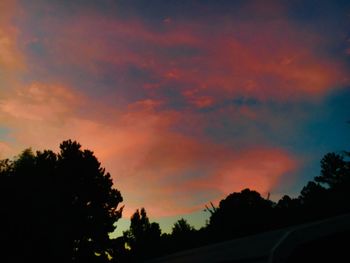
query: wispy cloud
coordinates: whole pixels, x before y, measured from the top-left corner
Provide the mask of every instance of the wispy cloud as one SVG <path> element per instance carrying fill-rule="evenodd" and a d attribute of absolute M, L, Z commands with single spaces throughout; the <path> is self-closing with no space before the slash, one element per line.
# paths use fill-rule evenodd
<path fill-rule="evenodd" d="M 204 2 L 173 4 L 173 8 L 161 3 L 150 10 L 139 1 L 132 6 L 121 0 L 112 6 L 89 2 L 85 5 L 71 2 L 63 7 L 60 1 L 38 1 L 34 3 L 24 2 L 0 1 L 0 122 L 8 128 L 11 140 L 0 135 L 0 154 L 14 154 L 25 147 L 56 149 L 61 141 L 69 138 L 78 140 L 84 147 L 92 149 L 112 174 L 117 187 L 122 191 L 126 201 L 126 210 L 129 214 L 138 207 L 145 206 L 154 217 L 196 211 L 210 200 L 216 200 L 231 192 L 250 187 L 265 193 L 274 190 L 291 173 L 301 168 L 302 162 L 296 156 L 295 141 L 300 140 L 298 131 L 312 117 L 307 110 L 309 105 L 322 106 L 324 98 L 349 86 L 346 38 L 341 30 L 319 30 L 320 25 L 313 21 L 303 24 L 291 11 L 291 6 L 272 1 L 263 5 L 258 1 L 221 4 Z"/>

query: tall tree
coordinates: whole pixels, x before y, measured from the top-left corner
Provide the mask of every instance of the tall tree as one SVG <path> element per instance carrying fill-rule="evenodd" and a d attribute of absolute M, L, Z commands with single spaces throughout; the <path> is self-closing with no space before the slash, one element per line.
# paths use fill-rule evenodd
<path fill-rule="evenodd" d="M 315 176 L 315 181 L 326 185 L 327 187 L 332 188 L 336 187 L 341 184 L 343 184 L 345 179 L 348 177 L 347 164 L 343 156 L 340 155 L 335 153 L 329 153 L 325 155 L 321 161 L 321 175 L 316 177 Z"/>
<path fill-rule="evenodd" d="M 135 213 L 131 216 L 131 222 L 129 230 L 125 231 L 123 234 L 127 244 L 130 248 L 133 256 L 134 256 L 134 260 L 138 260 L 150 258 L 159 253 L 159 247 L 161 232 L 159 224 L 154 222 L 150 223 L 150 222 L 145 209 L 141 207 L 141 211 L 137 209 Z"/>
<path fill-rule="evenodd" d="M 8 208 L 6 215 L 8 219 L 7 223 L 12 231 L 6 231 L 7 240 L 13 240 L 16 260 L 12 258 L 9 262 L 43 261 L 58 262 L 107 262 L 113 248 L 108 234 L 114 231 L 116 222 L 121 217 L 122 209 L 117 207 L 122 200 L 119 190 L 113 188 L 113 184 L 110 174 L 105 172 L 92 152 L 88 150 L 82 150 L 80 144 L 69 140 L 63 142 L 60 146 L 60 153 L 56 154 L 51 151 L 38 152 L 34 155 L 31 150 L 25 150 L 14 162 L 2 161 L 0 172 L 0 182 L 4 182 L 7 189 L 7 198 L 1 195 L 1 204 Z"/>
<path fill-rule="evenodd" d="M 70 251 L 69 257 L 78 262 L 93 262 L 93 260 L 99 261 L 108 257 L 108 252 L 111 248 L 108 234 L 114 231 L 116 222 L 121 216 L 122 208 L 118 209 L 118 204 L 123 201 L 120 192 L 112 187 L 113 183 L 110 174 L 105 172 L 96 158 L 90 150 L 81 150 L 81 145 L 76 142 L 69 141 L 62 142 L 60 146 L 61 151 L 58 155 L 57 168 L 57 182 L 59 186 L 63 191 L 60 191 L 59 208 L 62 213 L 59 216 L 62 228 L 61 231 L 65 233 L 63 242 L 66 246 L 66 252 Z"/>

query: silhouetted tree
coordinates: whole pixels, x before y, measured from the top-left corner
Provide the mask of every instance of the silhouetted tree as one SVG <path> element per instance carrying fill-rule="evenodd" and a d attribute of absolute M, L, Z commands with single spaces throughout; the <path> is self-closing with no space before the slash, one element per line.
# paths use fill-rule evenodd
<path fill-rule="evenodd" d="M 121 236 L 111 240 L 112 245 L 113 249 L 111 252 L 111 262 L 115 262 L 120 263 L 126 262 L 128 263 L 132 262 L 132 257 L 131 250 L 126 247 L 125 237 Z"/>
<path fill-rule="evenodd" d="M 258 232 L 269 229 L 271 223 L 273 202 L 262 198 L 258 192 L 245 189 L 238 193 L 232 193 L 219 203 L 219 207 L 215 209 L 210 218 L 209 226 L 214 232 L 214 236 L 219 239 L 226 239 Z"/>
<path fill-rule="evenodd" d="M 171 250 L 176 251 L 187 249 L 196 246 L 198 242 L 196 240 L 196 232 L 195 228 L 188 223 L 185 219 L 181 218 L 173 225 L 172 230 L 171 237 L 170 235 Z"/>
<path fill-rule="evenodd" d="M 185 219 L 181 218 L 176 222 L 175 223 L 172 229 L 172 235 L 177 236 L 186 236 L 186 235 L 195 231 L 194 227 L 189 224 Z"/>
<path fill-rule="evenodd" d="M 325 185 L 330 188 L 333 188 L 344 183 L 345 179 L 347 179 L 347 166 L 343 156 L 340 155 L 335 153 L 329 153 L 325 155 L 321 161 L 321 175 L 316 177 L 315 176 L 315 181 Z"/>
<path fill-rule="evenodd" d="M 132 215 L 131 220 L 130 229 L 123 233 L 124 238 L 127 244 L 130 248 L 133 256 L 132 260 L 136 260 L 147 259 L 159 254 L 159 250 L 158 252 L 160 242 L 161 232 L 159 225 L 160 224 L 153 222 L 151 224 L 144 208 L 141 208 L 141 210 L 136 210 L 136 212 Z"/>
<path fill-rule="evenodd" d="M 13 162 L 7 160 L 0 163 L 0 179 L 1 187 L 7 189 L 6 196 L 1 195 L 1 216 L 6 218 L 4 223 L 8 230 L 2 233 L 3 238 L 10 241 L 4 262 L 93 262 L 106 262 L 113 249 L 108 233 L 114 231 L 116 222 L 121 216 L 122 208 L 118 209 L 118 204 L 123 201 L 120 192 L 113 188 L 112 178 L 101 166 L 91 151 L 81 149 L 80 143 L 69 141 L 63 142 L 60 146 L 60 153 L 56 154 L 51 151 L 38 152 L 34 154 L 30 149 L 26 150 Z"/>
<path fill-rule="evenodd" d="M 324 156 L 321 161 L 321 172 L 320 176 L 316 176 L 314 180 L 310 182 L 303 188 L 299 197 L 303 204 L 303 213 L 307 220 L 335 215 L 340 213 L 349 212 L 350 210 L 350 175 L 349 162 L 343 158 L 349 155 L 345 151 L 344 155 L 333 153 L 329 153 Z"/>
<path fill-rule="evenodd" d="M 23 205 L 15 201 L 16 195 L 14 191 L 16 183 L 13 176 L 13 162 L 7 159 L 0 161 L 0 261 L 5 262 L 9 262 L 11 261 L 16 262 L 20 261 L 19 255 L 16 254 L 16 248 L 18 249 L 17 239 L 19 238 L 19 221 L 17 215 L 23 206 Z M 16 261 L 16 257 L 18 258 Z"/>
<path fill-rule="evenodd" d="M 288 210 L 292 210 L 296 209 L 300 206 L 300 202 L 299 199 L 291 198 L 290 196 L 286 195 L 284 195 L 277 203 L 275 207 L 278 209 Z"/>
<path fill-rule="evenodd" d="M 327 189 L 326 189 L 321 185 L 318 183 L 311 181 L 309 182 L 308 182 L 306 186 L 301 190 L 300 197 L 299 197 L 304 204 L 306 203 L 310 203 L 312 204 L 320 202 L 320 200 L 324 199 L 327 193 Z"/>
<path fill-rule="evenodd" d="M 58 156 L 57 167 L 59 177 L 57 183 L 62 189 L 59 207 L 63 214 L 60 215 L 60 221 L 63 228 L 62 230 L 65 234 L 63 243 L 68 244 L 66 249 L 68 257 L 79 262 L 92 262 L 92 260 L 103 258 L 107 259 L 108 255 L 108 250 L 112 249 L 109 242 L 110 240 L 108 234 L 114 231 L 116 222 L 121 216 L 122 209 L 117 208 L 122 199 L 120 192 L 112 187 L 113 183 L 110 174 L 105 172 L 96 158 L 90 150 L 81 150 L 80 144 L 70 141 L 65 141 L 60 146 L 61 151 Z"/>
<path fill-rule="evenodd" d="M 277 203 L 275 207 L 274 208 L 274 217 L 273 222 L 274 226 L 271 228 L 275 228 L 285 226 L 302 222 L 303 219 L 300 213 L 301 205 L 301 200 L 298 198 L 292 198 L 288 195 L 284 195 Z"/>

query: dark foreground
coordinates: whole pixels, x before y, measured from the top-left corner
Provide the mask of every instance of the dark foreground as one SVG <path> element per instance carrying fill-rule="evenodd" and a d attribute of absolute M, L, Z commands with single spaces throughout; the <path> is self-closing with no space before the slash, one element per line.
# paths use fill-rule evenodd
<path fill-rule="evenodd" d="M 350 252 L 349 248 L 350 242 L 350 214 L 340 216 L 324 220 L 269 232 L 247 237 L 224 242 L 199 248 L 178 253 L 146 262 L 151 263 L 161 263 L 165 262 L 170 263 L 174 262 L 191 263 L 200 262 L 204 263 L 208 262 L 227 263 L 231 262 L 238 263 L 248 262 L 255 263 L 261 263 L 266 262 L 273 263 L 312 262 L 350 262 Z"/>

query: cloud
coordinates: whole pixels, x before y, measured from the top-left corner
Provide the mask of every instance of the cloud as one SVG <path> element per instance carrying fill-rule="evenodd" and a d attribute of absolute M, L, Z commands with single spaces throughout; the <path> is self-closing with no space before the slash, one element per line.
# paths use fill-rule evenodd
<path fill-rule="evenodd" d="M 5 159 L 12 155 L 16 154 L 12 148 L 8 143 L 4 141 L 0 141 L 0 159 Z"/>
<path fill-rule="evenodd" d="M 264 192 L 271 190 L 280 178 L 296 168 L 296 163 L 290 154 L 282 150 L 265 147 L 236 151 L 228 147 L 177 133 L 169 129 L 180 116 L 175 112 L 158 112 L 153 108 L 161 102 L 149 101 L 140 101 L 129 105 L 127 112 L 115 112 L 108 117 L 115 121 L 104 122 L 99 119 L 86 118 L 80 111 L 91 104 L 87 99 L 63 86 L 35 83 L 25 88 L 26 92 L 16 91 L 11 98 L 0 103 L 0 115 L 13 132 L 12 136 L 16 139 L 16 145 L 32 146 L 36 149 L 56 148 L 63 138 L 77 139 L 85 147 L 93 150 L 113 177 L 115 184 L 122 192 L 126 201 L 126 216 L 130 215 L 138 207 L 145 206 L 153 216 L 165 216 L 190 212 L 203 208 L 206 202 L 220 198 L 232 191 L 238 191 L 245 186 Z"/>
<path fill-rule="evenodd" d="M 0 70 L 5 73 L 0 76 L 0 84 L 5 88 L 0 90 L 0 121 L 8 129 L 11 140 L 0 138 L 0 154 L 11 154 L 30 146 L 36 149 L 57 149 L 60 142 L 69 138 L 77 140 L 85 147 L 93 150 L 113 177 L 116 185 L 122 192 L 126 201 L 126 211 L 128 215 L 141 206 L 145 206 L 153 217 L 191 212 L 200 209 L 210 200 L 216 201 L 229 193 L 247 187 L 266 193 L 273 190 L 290 173 L 299 169 L 300 165 L 291 150 L 298 135 L 297 129 L 309 120 L 307 108 L 302 103 L 317 105 L 328 94 L 349 85 L 348 70 L 344 58 L 335 53 L 341 39 L 338 35 L 321 31 L 311 25 L 301 26 L 279 2 L 234 4 L 228 6 L 226 11 L 218 4 L 190 4 L 197 12 L 190 16 L 191 12 L 178 13 L 182 6 L 177 4 L 175 10 L 156 8 L 154 16 L 142 15 L 117 3 L 116 8 L 109 12 L 90 3 L 84 6 L 71 3 L 63 9 L 56 3 L 42 1 L 35 4 L 21 2 L 22 8 L 10 1 L 0 1 Z"/>
<path fill-rule="evenodd" d="M 192 212 L 202 209 L 210 201 L 217 202 L 229 193 L 242 190 L 247 187 L 260 191 L 264 195 L 273 190 L 276 184 L 285 176 L 296 169 L 296 162 L 290 154 L 282 150 L 266 148 L 256 149 L 247 149 L 243 152 L 235 151 L 226 149 L 222 146 L 199 143 L 195 141 L 184 142 L 184 138 L 178 141 L 171 136 L 168 141 L 159 142 L 160 148 L 151 145 L 151 149 L 142 163 L 134 173 L 122 179 L 127 181 L 128 188 L 132 190 L 134 198 L 129 198 L 129 204 L 133 207 L 141 206 L 146 200 L 148 209 L 154 216 L 166 216 Z M 182 145 L 177 147 L 168 147 L 176 145 Z M 153 162 L 149 160 L 154 158 Z"/>
<path fill-rule="evenodd" d="M 18 44 L 18 40 L 19 30 L 12 22 L 13 17 L 20 12 L 21 9 L 17 5 L 16 1 L 9 1 L 5 0 L 0 2 L 0 73 L 0 83 L 1 87 L 0 94 L 4 92 L 4 90 L 9 88 L 9 86 L 14 85 L 19 72 L 22 72 L 25 68 L 25 63 L 23 54 L 20 49 Z"/>
<path fill-rule="evenodd" d="M 73 104 L 77 104 L 81 103 L 81 98 L 74 94 L 69 88 L 58 85 L 35 83 L 32 84 L 22 89 L 17 89 L 15 93 L 7 96 L 7 99 L 0 100 L 0 110 L 16 119 L 31 121 L 39 121 L 44 120 L 53 122 L 57 119 L 62 119 L 68 116 Z"/>
<path fill-rule="evenodd" d="M 176 92 L 183 96 L 182 100 L 196 107 L 201 108 L 222 102 L 225 98 L 248 97 L 260 100 L 286 101 L 304 99 L 312 99 L 322 97 L 334 89 L 349 84 L 348 74 L 343 60 L 335 56 L 329 51 L 334 43 L 317 31 L 310 28 L 301 29 L 299 24 L 287 17 L 283 8 L 270 5 L 262 9 L 256 7 L 256 2 L 241 8 L 252 15 L 253 19 L 247 20 L 242 17 L 218 16 L 209 21 L 205 17 L 190 21 L 186 19 L 172 19 L 170 23 L 147 24 L 139 18 L 132 17 L 123 19 L 113 16 L 103 16 L 97 12 L 79 12 L 74 16 L 67 16 L 64 22 L 60 17 L 44 17 L 41 30 L 46 33 L 45 39 L 38 38 L 47 55 L 39 54 L 44 59 L 43 63 L 50 62 L 49 69 L 58 69 L 68 66 L 72 72 L 83 72 L 100 83 L 101 76 L 110 79 L 108 91 L 139 101 L 139 94 L 155 99 L 161 97 L 171 103 L 172 99 L 167 92 L 172 87 L 176 87 Z M 71 79 L 69 72 L 60 77 Z M 266 19 L 259 23 L 261 16 Z M 127 91 L 118 87 L 128 87 Z"/>

